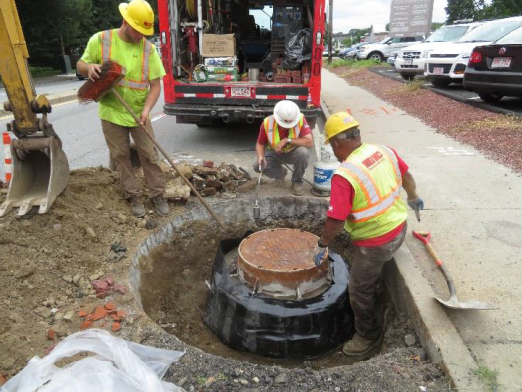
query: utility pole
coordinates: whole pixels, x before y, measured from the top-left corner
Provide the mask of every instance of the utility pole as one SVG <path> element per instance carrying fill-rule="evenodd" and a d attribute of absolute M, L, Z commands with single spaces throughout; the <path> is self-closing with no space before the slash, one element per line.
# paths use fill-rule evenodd
<path fill-rule="evenodd" d="M 333 25 L 333 0 L 329 0 L 329 13 L 328 34 L 328 46 L 329 50 L 328 57 L 328 64 L 331 64 L 332 60 L 332 45 Z"/>

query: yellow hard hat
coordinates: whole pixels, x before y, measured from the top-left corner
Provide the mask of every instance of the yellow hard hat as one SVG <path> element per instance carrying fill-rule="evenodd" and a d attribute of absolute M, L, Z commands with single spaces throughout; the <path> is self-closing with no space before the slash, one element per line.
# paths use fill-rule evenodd
<path fill-rule="evenodd" d="M 329 140 L 333 137 L 345 131 L 355 127 L 359 127 L 359 124 L 351 115 L 346 112 L 339 112 L 330 116 L 327 121 L 325 125 L 325 144 L 329 144 Z"/>
<path fill-rule="evenodd" d="M 125 21 L 136 30 L 142 34 L 147 35 L 152 35 L 154 32 L 154 13 L 149 3 L 144 0 L 133 0 L 128 3 L 120 3 L 119 8 L 120 12 Z"/>

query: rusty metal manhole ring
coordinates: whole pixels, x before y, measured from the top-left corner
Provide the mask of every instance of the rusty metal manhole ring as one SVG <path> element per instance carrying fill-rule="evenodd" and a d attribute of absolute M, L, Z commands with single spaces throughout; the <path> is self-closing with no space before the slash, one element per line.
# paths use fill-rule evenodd
<path fill-rule="evenodd" d="M 241 280 L 256 292 L 281 298 L 302 299 L 317 295 L 325 290 L 331 281 L 328 263 L 324 263 L 318 268 L 314 263 L 312 257 L 314 248 L 319 238 L 311 233 L 296 229 L 281 228 L 260 231 L 253 234 L 242 241 L 239 247 L 238 266 L 238 274 Z"/>

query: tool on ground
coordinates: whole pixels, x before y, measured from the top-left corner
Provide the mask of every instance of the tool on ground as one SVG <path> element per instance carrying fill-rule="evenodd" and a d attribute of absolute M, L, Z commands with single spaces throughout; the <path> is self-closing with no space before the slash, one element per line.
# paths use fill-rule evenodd
<path fill-rule="evenodd" d="M 413 236 L 423 242 L 428 251 L 434 260 L 437 266 L 440 270 L 448 286 L 450 297 L 448 300 L 443 300 L 437 297 L 433 297 L 442 305 L 452 309 L 465 309 L 488 310 L 497 309 L 498 307 L 477 301 L 462 302 L 458 300 L 455 285 L 447 269 L 440 258 L 436 254 L 434 249 L 430 243 L 431 233 L 422 231 L 412 231 Z"/>
<path fill-rule="evenodd" d="M 15 208 L 19 207 L 18 215 L 25 215 L 35 206 L 39 206 L 39 214 L 47 212 L 55 200 L 65 188 L 69 179 L 69 165 L 60 139 L 47 119 L 47 115 L 52 111 L 51 105 L 45 96 L 36 96 L 27 62 L 29 56 L 14 0 L 2 0 L 0 4 L 0 73 L 9 101 L 4 104 L 4 110 L 12 112 L 14 120 L 7 125 L 7 130 L 18 138 L 11 141 L 10 148 L 12 159 L 12 175 L 6 200 L 0 207 L 0 217 L 5 215 Z M 41 119 L 36 114 L 42 114 Z"/>
<path fill-rule="evenodd" d="M 324 192 L 320 190 L 317 189 L 313 183 L 307 180 L 303 177 L 303 181 L 310 185 L 312 187 L 310 191 L 314 196 L 323 197 L 329 196 L 330 192 Z M 277 160 L 286 168 L 291 172 L 294 173 L 294 170 L 290 168 L 287 164 L 283 163 L 280 159 L 276 157 Z"/>
<path fill-rule="evenodd" d="M 153 143 L 164 156 L 169 163 L 182 179 L 189 187 L 221 227 L 225 230 L 224 225 L 211 208 L 188 179 L 183 174 L 173 162 L 167 153 L 157 141 L 153 135 L 151 130 L 141 123 L 134 111 L 115 89 L 114 87 L 125 75 L 125 69 L 120 65 L 113 61 L 107 61 L 102 65 L 99 77 L 95 82 L 88 80 L 78 91 L 78 97 L 82 103 L 87 103 L 101 99 L 106 93 L 111 92 L 127 110 Z"/>
<path fill-rule="evenodd" d="M 262 165 L 259 165 L 259 170 L 260 174 L 257 182 L 256 189 L 256 197 L 255 204 L 253 210 L 253 216 L 255 220 L 260 219 L 261 215 L 261 213 L 260 208 L 258 204 L 259 196 L 259 190 L 263 173 L 263 170 Z"/>

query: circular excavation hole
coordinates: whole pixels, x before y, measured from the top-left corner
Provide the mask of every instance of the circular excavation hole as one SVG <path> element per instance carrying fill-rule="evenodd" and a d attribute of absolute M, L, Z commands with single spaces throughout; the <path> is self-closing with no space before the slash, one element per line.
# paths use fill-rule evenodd
<path fill-rule="evenodd" d="M 258 233 L 264 230 L 286 228 L 320 235 L 327 205 L 323 200 L 285 197 L 281 198 L 267 198 L 261 202 L 261 219 L 254 220 L 252 216 L 253 201 L 246 199 L 217 203 L 212 206 L 224 220 L 227 230 L 224 234 L 200 207 L 192 208 L 191 213 L 178 217 L 141 246 L 131 268 L 132 285 L 138 301 L 150 318 L 166 331 L 188 344 L 215 355 L 244 361 L 293 367 L 301 364 L 303 359 L 310 360 L 313 366 L 319 368 L 349 364 L 350 360 L 339 351 L 339 346 L 353 334 L 353 322 L 346 296 L 342 297 L 342 280 L 346 284 L 348 273 L 345 263 L 350 258 L 350 245 L 345 235 L 339 236 L 330 249 L 337 254 L 332 259 L 331 265 L 339 277 L 336 288 L 338 297 L 332 301 L 331 285 L 311 294 L 309 298 L 273 298 L 265 293 L 254 293 L 258 288 L 240 284 L 230 292 L 238 294 L 237 288 L 242 286 L 243 294 L 239 294 L 239 303 L 247 298 L 254 308 L 269 305 L 278 309 L 264 309 L 277 315 L 285 313 L 285 317 L 269 321 L 269 325 L 302 335 L 303 339 L 293 339 L 292 333 L 288 333 L 290 343 L 281 344 L 270 348 L 270 338 L 268 344 L 237 342 L 237 336 L 248 333 L 251 324 L 241 322 L 246 306 L 239 310 L 236 304 L 228 304 L 221 310 L 218 302 L 229 295 L 213 296 L 211 291 L 216 289 L 215 275 L 220 251 L 225 268 L 237 279 L 237 271 L 229 265 L 237 258 L 238 246 L 243 238 L 252 233 Z M 299 325 L 298 318 L 310 313 L 306 308 L 314 303 L 324 310 L 328 297 L 333 310 L 322 320 L 319 316 L 310 327 L 310 322 Z M 338 326 L 347 326 L 340 331 L 332 322 L 334 313 L 349 316 L 338 322 Z M 230 322 L 240 326 L 234 337 L 230 335 Z M 258 327 L 267 326 L 256 321 Z M 225 345 L 223 340 L 235 349 Z M 253 311 L 247 318 L 252 319 Z"/>

